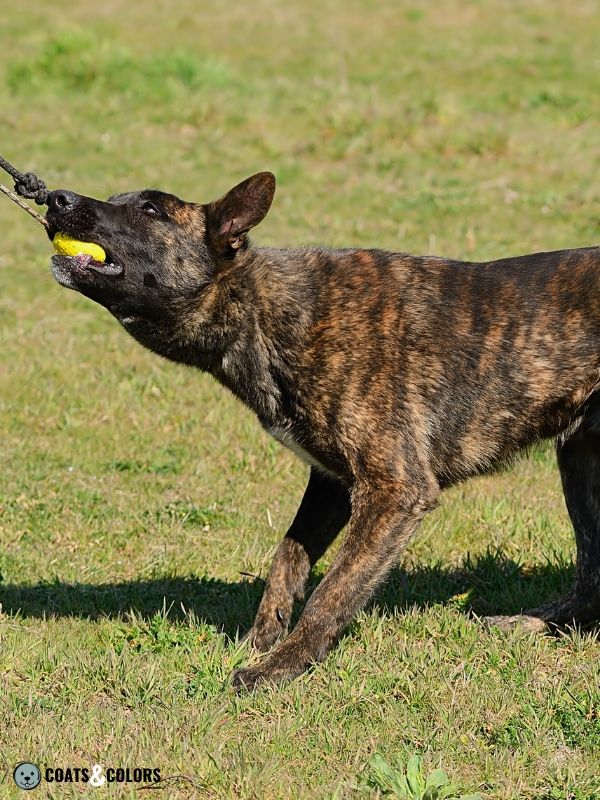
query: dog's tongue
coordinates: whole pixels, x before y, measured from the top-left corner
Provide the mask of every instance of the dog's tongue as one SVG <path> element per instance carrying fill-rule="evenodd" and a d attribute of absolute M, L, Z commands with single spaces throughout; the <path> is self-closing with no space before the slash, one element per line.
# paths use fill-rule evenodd
<path fill-rule="evenodd" d="M 105 262 L 100 262 L 87 253 L 80 253 L 74 257 L 78 264 L 82 268 L 89 268 L 100 273 L 111 276 L 119 276 L 123 271 L 119 265 Z"/>

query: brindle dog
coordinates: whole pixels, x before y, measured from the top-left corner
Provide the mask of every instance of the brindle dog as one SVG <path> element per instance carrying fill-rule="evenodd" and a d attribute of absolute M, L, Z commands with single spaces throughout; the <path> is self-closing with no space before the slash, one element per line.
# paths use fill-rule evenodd
<path fill-rule="evenodd" d="M 498 625 L 519 622 L 536 629 L 595 621 L 600 614 L 600 248 L 586 248 L 528 255 L 485 263 L 470 263 L 377 250 L 304 248 L 280 249 L 252 246 L 247 233 L 266 216 L 274 196 L 275 178 L 265 171 L 247 179 L 218 200 L 202 206 L 153 189 L 118 195 L 103 202 L 62 190 L 51 192 L 47 217 L 52 229 L 103 246 L 108 260 L 102 265 L 86 255 L 52 258 L 55 279 L 106 307 L 136 340 L 161 356 L 208 371 L 253 410 L 266 430 L 310 465 L 310 477 L 299 510 L 277 551 L 249 638 L 260 651 L 272 650 L 257 666 L 236 671 L 233 681 L 239 687 L 289 680 L 325 657 L 341 632 L 398 560 L 423 516 L 433 508 L 442 489 L 489 470 L 537 440 L 556 436 L 562 482 L 577 541 L 576 583 L 568 597 L 515 618 L 493 618 Z M 329 570 L 308 601 L 294 630 L 285 638 L 294 602 L 303 598 L 310 569 L 347 523 L 345 538 Z"/>

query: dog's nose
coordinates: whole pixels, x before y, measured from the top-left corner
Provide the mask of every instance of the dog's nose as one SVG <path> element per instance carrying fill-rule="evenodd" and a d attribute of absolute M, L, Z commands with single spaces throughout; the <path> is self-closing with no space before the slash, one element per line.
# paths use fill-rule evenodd
<path fill-rule="evenodd" d="M 70 211 L 74 208 L 80 196 L 71 191 L 59 189 L 49 193 L 47 202 L 49 209 L 55 213 L 62 213 Z"/>

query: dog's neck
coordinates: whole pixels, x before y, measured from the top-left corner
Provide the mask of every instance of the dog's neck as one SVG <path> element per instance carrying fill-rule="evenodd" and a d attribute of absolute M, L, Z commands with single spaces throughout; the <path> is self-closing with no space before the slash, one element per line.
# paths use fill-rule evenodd
<path fill-rule="evenodd" d="M 152 328 L 142 321 L 125 326 L 132 335 L 146 347 L 171 360 L 209 372 L 254 411 L 266 427 L 279 424 L 293 413 L 292 377 L 301 367 L 301 353 L 315 316 L 315 299 L 317 294 L 311 260 L 318 252 L 250 247 L 220 267 L 217 274 L 196 298 L 186 302 L 185 312 L 173 318 L 170 336 L 154 335 Z"/>
<path fill-rule="evenodd" d="M 243 260 L 224 271 L 220 283 L 221 296 L 220 317 L 200 326 L 198 350 L 209 362 L 204 368 L 255 411 L 265 426 L 275 425 L 289 415 L 294 401 L 290 389 L 301 365 L 301 353 L 314 317 L 312 278 L 303 272 L 304 265 L 294 252 L 272 249 L 251 248 L 243 254 Z M 221 331 L 220 343 L 215 344 L 215 330 Z"/>

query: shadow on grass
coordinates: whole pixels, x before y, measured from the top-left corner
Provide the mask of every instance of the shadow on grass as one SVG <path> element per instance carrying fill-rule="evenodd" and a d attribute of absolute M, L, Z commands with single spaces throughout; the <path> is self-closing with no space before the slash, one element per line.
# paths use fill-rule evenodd
<path fill-rule="evenodd" d="M 169 577 L 171 576 L 101 584 L 68 583 L 57 580 L 30 585 L 24 584 L 0 584 L 0 604 L 3 614 L 18 615 L 24 618 L 75 617 L 90 619 L 110 618 L 115 619 L 132 613 L 145 619 L 167 612 L 169 619 L 182 621 L 190 611 L 200 621 L 216 626 L 233 639 L 238 628 L 242 631 L 250 626 L 264 587 L 264 581 L 259 579 L 230 582 L 208 577 Z"/>
<path fill-rule="evenodd" d="M 182 620 L 189 611 L 199 620 L 217 627 L 230 637 L 249 629 L 264 587 L 263 579 L 229 582 L 207 577 L 160 577 L 152 579 L 99 584 L 54 582 L 33 584 L 0 584 L 0 604 L 3 613 L 27 618 L 74 617 L 93 619 L 122 617 L 130 612 L 147 619 L 167 609 L 169 618 Z M 459 568 L 447 568 L 443 564 L 395 569 L 388 580 L 377 592 L 371 604 L 387 612 L 401 611 L 413 606 L 422 607 L 459 601 L 464 613 L 489 614 L 513 614 L 525 609 L 541 605 L 567 592 L 573 583 L 574 569 L 571 563 L 550 563 L 526 569 L 500 553 L 490 553 L 473 559 L 467 557 Z M 320 579 L 317 575 L 311 581 L 311 591 Z"/>
<path fill-rule="evenodd" d="M 388 582 L 377 590 L 373 603 L 384 610 L 394 612 L 412 606 L 423 607 L 457 600 L 465 612 L 480 615 L 516 614 L 527 609 L 541 606 L 566 594 L 572 587 L 575 575 L 574 563 L 563 561 L 557 556 L 553 561 L 532 566 L 525 566 L 497 551 L 475 557 L 467 556 L 459 567 L 448 568 L 442 564 L 417 566 L 409 570 L 397 569 L 393 571 Z"/>

